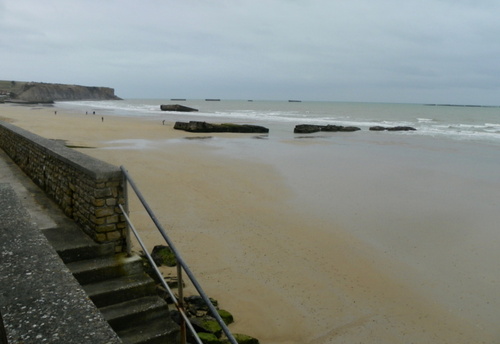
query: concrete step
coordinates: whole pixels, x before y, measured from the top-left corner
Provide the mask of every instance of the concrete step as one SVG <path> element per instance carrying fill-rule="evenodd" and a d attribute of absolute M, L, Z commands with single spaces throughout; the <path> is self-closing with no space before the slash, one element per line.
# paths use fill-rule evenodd
<path fill-rule="evenodd" d="M 80 229 L 74 224 L 53 228 L 46 229 L 42 232 L 65 263 L 76 261 L 89 259 L 101 256 L 114 255 L 114 244 L 97 244 Z"/>
<path fill-rule="evenodd" d="M 144 271 L 141 257 L 137 255 L 133 255 L 129 257 L 124 253 L 110 256 L 84 260 L 67 263 L 66 265 L 73 274 L 76 279 L 83 285 L 101 281 L 121 276 L 137 274 Z"/>
<path fill-rule="evenodd" d="M 94 303 L 99 308 L 123 302 L 148 295 L 155 295 L 156 291 L 155 283 L 149 276 L 144 273 L 129 275 L 98 282 L 83 285 L 83 288 Z"/>
<path fill-rule="evenodd" d="M 147 322 L 160 317 L 166 317 L 170 318 L 168 306 L 164 300 L 157 296 L 147 296 L 100 308 L 100 310 L 104 317 L 115 331 L 122 330 Z"/>
<path fill-rule="evenodd" d="M 117 331 L 117 333 L 123 342 L 125 344 L 175 344 L 179 343 L 179 326 L 173 322 L 170 318 L 158 318 L 136 327 L 131 327 L 124 330 Z"/>
<path fill-rule="evenodd" d="M 122 343 L 106 322 L 61 260 L 57 253 L 40 230 L 14 187 L 5 183 L 1 179 L 0 184 L 0 311 L 9 343 L 63 343 L 68 344 L 91 343 Z M 2 157 L 0 153 L 0 175 L 2 166 Z M 0 343 L 4 343 L 1 334 L 0 330 Z"/>

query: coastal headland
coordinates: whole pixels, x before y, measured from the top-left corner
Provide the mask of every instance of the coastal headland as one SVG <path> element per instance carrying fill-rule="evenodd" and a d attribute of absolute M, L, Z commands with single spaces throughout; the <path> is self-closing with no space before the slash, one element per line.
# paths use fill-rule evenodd
<path fill-rule="evenodd" d="M 60 84 L 35 82 L 9 81 L 0 80 L 0 101 L 27 104 L 51 103 L 63 100 L 69 101 L 76 100 L 118 100 L 121 99 L 114 94 L 114 88 Z"/>
<path fill-rule="evenodd" d="M 3 104 L 0 108 L 0 118 L 46 138 L 63 141 L 81 152 L 115 165 L 125 165 L 207 292 L 235 315 L 232 331 L 252 334 L 264 344 L 413 342 L 428 343 L 491 343 L 498 339 L 492 311 L 491 323 L 456 310 L 468 303 L 445 303 L 446 295 L 457 296 L 468 281 L 458 285 L 448 274 L 460 274 L 468 265 L 462 264 L 462 269 L 441 269 L 438 278 L 419 278 L 428 265 L 441 266 L 450 259 L 450 250 L 458 262 L 470 262 L 470 256 L 459 256 L 465 246 L 448 227 L 462 223 L 463 219 L 447 215 L 481 198 L 494 200 L 497 192 L 485 182 L 464 183 L 457 171 L 450 175 L 439 170 L 413 169 L 416 152 L 406 158 L 399 148 L 405 145 L 374 136 L 367 152 L 364 143 L 368 136 L 357 139 L 342 137 L 335 148 L 327 150 L 309 140 L 283 141 L 278 145 L 287 148 L 280 151 L 271 148 L 260 153 L 275 159 L 257 159 L 239 149 L 241 134 L 223 133 L 209 134 L 238 154 L 228 154 L 216 144 L 207 144 L 208 140 L 185 140 L 201 135 L 174 130 L 172 122 L 163 124 L 158 118 L 138 118 L 114 116 L 89 116 L 83 112 L 62 110 L 56 107 Z M 161 243 L 156 232 L 135 200 L 131 199 L 131 217 L 150 247 Z M 281 153 L 313 148 L 321 150 L 320 161 L 329 160 L 335 168 L 314 165 L 312 154 L 300 161 L 301 169 L 293 170 L 300 165 Z M 469 190 L 468 185 L 477 192 L 468 193 L 468 200 L 461 197 L 446 198 L 439 185 L 449 186 L 453 196 Z M 314 185 L 305 185 L 303 170 L 316 173 L 319 181 Z M 424 223 L 426 248 L 416 241 L 424 233 L 408 228 Z M 380 249 L 383 237 L 392 242 L 396 248 L 389 254 Z M 434 205 L 440 212 L 428 217 L 418 215 L 433 212 L 427 199 L 436 198 Z M 441 282 L 449 284 L 438 297 L 433 292 L 433 287 Z M 310 195 L 304 195 L 295 187 L 299 185 L 310 188 Z M 410 257 L 421 257 L 422 265 L 412 264 Z M 406 199 L 411 199 L 411 210 L 401 207 Z M 491 299 L 492 305 L 484 306 L 490 313 L 497 301 Z M 363 237 L 358 226 L 369 229 Z M 455 241 L 452 248 L 446 246 L 451 237 Z M 418 184 L 424 180 L 426 187 L 423 191 Z M 253 140 L 264 146 L 266 140 Z M 435 251 L 425 251 L 432 246 L 438 247 Z M 391 149 L 390 154 L 383 155 L 384 149 Z"/>

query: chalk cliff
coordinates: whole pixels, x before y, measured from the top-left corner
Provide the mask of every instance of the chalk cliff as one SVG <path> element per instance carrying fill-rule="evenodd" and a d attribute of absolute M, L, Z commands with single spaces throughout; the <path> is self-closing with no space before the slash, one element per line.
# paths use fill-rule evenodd
<path fill-rule="evenodd" d="M 55 101 L 89 100 L 117 100 L 121 99 L 114 94 L 114 89 L 106 87 L 92 87 L 76 85 L 57 84 L 47 83 L 40 83 L 30 82 L 24 84 L 14 92 L 11 93 L 11 100 L 15 101 L 33 103 L 49 103 Z"/>

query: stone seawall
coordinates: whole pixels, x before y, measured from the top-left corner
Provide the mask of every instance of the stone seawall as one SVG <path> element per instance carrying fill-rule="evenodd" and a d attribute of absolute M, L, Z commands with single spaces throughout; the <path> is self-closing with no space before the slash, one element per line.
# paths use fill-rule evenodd
<path fill-rule="evenodd" d="M 127 224 L 117 204 L 125 204 L 123 174 L 119 168 L 66 147 L 61 143 L 49 140 L 7 123 L 0 121 L 0 146 L 23 171 L 48 195 L 57 203 L 67 216 L 73 219 L 91 238 L 100 243 L 110 242 L 114 243 L 116 252 L 126 251 L 126 243 L 125 239 Z"/>

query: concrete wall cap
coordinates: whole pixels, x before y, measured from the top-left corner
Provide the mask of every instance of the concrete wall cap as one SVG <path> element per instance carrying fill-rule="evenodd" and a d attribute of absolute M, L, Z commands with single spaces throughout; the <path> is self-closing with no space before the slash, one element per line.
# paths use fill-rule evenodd
<path fill-rule="evenodd" d="M 0 125 L 12 132 L 27 139 L 35 144 L 45 151 L 47 155 L 51 155 L 63 161 L 72 166 L 79 171 L 91 176 L 98 180 L 119 179 L 123 175 L 119 167 L 88 156 L 75 150 L 68 148 L 60 143 L 47 139 L 23 129 L 0 120 Z"/>

